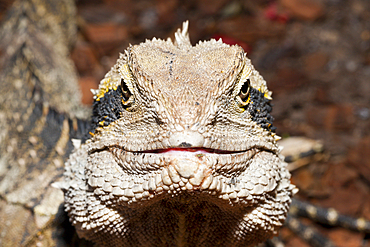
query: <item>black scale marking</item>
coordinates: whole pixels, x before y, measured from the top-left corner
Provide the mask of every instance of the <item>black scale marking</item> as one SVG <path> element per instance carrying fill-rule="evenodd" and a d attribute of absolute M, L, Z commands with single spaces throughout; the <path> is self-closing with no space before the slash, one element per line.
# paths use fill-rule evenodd
<path fill-rule="evenodd" d="M 251 114 L 252 118 L 252 121 L 256 122 L 258 124 L 263 128 L 270 131 L 275 132 L 276 128 L 273 124 L 274 119 L 270 113 L 272 111 L 272 107 L 271 100 L 268 99 L 264 97 L 264 94 L 259 91 L 258 90 L 251 87 L 250 90 L 250 101 L 248 105 L 244 108 Z"/>
<path fill-rule="evenodd" d="M 91 122 L 92 128 L 94 132 L 99 127 L 103 127 L 99 124 L 102 120 L 104 126 L 108 126 L 112 122 L 117 120 L 120 118 L 121 114 L 126 108 L 123 104 L 122 99 L 123 101 L 123 93 L 121 87 L 122 86 L 118 86 L 116 90 L 111 89 L 107 92 L 98 100 L 94 100 L 93 107 L 93 113 Z"/>

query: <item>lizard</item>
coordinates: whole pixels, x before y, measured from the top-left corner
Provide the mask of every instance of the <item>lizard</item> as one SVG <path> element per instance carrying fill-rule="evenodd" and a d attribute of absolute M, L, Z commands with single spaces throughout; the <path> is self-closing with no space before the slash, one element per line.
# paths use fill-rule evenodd
<path fill-rule="evenodd" d="M 192 47 L 188 33 L 188 21 L 175 34 L 175 41 L 154 39 L 129 47 L 119 58 L 116 63 L 101 82 L 98 89 L 93 91 L 94 97 L 91 138 L 76 148 L 65 165 L 65 182 L 61 186 L 65 192 L 65 208 L 79 236 L 105 246 L 253 246 L 277 234 L 283 223 L 296 188 L 290 182 L 290 176 L 277 143 L 278 137 L 274 132 L 270 106 L 271 94 L 263 78 L 254 68 L 241 47 L 228 45 L 219 40 L 203 41 Z"/>
<path fill-rule="evenodd" d="M 182 201 L 192 202 L 192 210 L 198 211 L 197 207 L 208 209 L 198 213 L 199 217 L 209 210 L 208 215 L 204 220 L 211 220 L 213 210 L 220 213 L 217 208 L 224 208 L 220 214 L 230 219 L 217 221 L 213 230 L 224 231 L 228 223 L 242 220 L 244 214 L 257 223 L 251 224 L 245 221 L 239 225 L 241 232 L 254 229 L 256 234 L 250 235 L 242 233 L 235 237 L 240 238 L 240 242 L 248 242 L 251 246 L 275 234 L 282 225 L 295 187 L 289 183 L 289 174 L 283 161 L 278 155 L 279 148 L 276 144 L 277 137 L 272 132 L 272 118 L 269 114 L 270 109 L 269 100 L 271 93 L 267 88 L 265 81 L 253 68 L 242 49 L 236 46 L 230 47 L 220 42 L 212 41 L 199 46 L 199 51 L 217 46 L 220 52 L 232 56 L 227 60 L 215 60 L 215 65 L 220 62 L 229 68 L 222 68 L 211 73 L 218 73 L 214 79 L 219 79 L 219 95 L 207 94 L 211 87 L 204 91 L 208 96 L 204 94 L 196 95 L 196 91 L 188 91 L 190 102 L 185 98 L 179 100 L 184 103 L 183 110 L 191 104 L 195 104 L 177 120 L 185 121 L 190 126 L 195 119 L 194 116 L 199 115 L 198 124 L 191 126 L 194 130 L 186 132 L 178 132 L 169 138 L 165 136 L 164 127 L 171 131 L 170 127 L 179 128 L 183 123 L 168 122 L 164 115 L 155 117 L 146 114 L 149 118 L 141 120 L 133 118 L 128 119 L 133 125 L 136 121 L 139 125 L 130 127 L 137 129 L 141 124 L 142 134 L 155 132 L 148 127 L 162 126 L 162 134 L 154 133 L 157 137 L 156 142 L 152 141 L 150 150 L 155 147 L 158 154 L 165 153 L 166 143 L 173 146 L 172 153 L 181 153 L 180 147 L 189 153 L 189 165 L 179 169 L 180 162 L 172 167 L 185 179 L 190 178 L 189 182 L 178 181 L 179 189 L 176 197 L 164 192 L 168 189 L 168 173 L 165 179 L 166 183 L 155 189 L 155 193 L 147 191 L 143 196 L 154 197 L 143 207 L 141 218 L 152 207 L 160 209 L 154 202 L 165 202 L 156 198 L 171 199 L 172 207 L 181 219 L 178 226 L 162 226 L 162 233 L 169 233 L 167 241 L 175 241 L 183 245 L 187 241 L 201 241 L 209 243 L 217 241 L 229 241 L 228 230 L 223 236 L 213 234 L 210 228 L 200 227 L 208 232 L 208 238 L 201 239 L 188 233 L 181 236 L 180 232 L 187 232 L 186 218 L 191 216 L 179 212 L 186 210 L 186 202 L 181 209 Z M 7 223 L 1 229 L 3 236 L 2 245 L 19 244 L 34 244 L 39 241 L 47 245 L 54 245 L 53 240 L 58 241 L 61 237 L 52 237 L 53 232 L 60 222 L 59 218 L 54 216 L 60 213 L 61 196 L 59 188 L 53 187 L 60 178 L 63 161 L 70 152 L 72 147 L 71 137 L 81 138 L 86 123 L 73 117 L 77 103 L 77 89 L 73 84 L 76 80 L 73 68 L 68 59 L 68 47 L 73 39 L 75 32 L 71 18 L 75 11 L 72 2 L 66 1 L 57 5 L 51 2 L 34 0 L 14 3 L 15 7 L 10 14 L 9 21 L 4 24 L 2 31 L 3 45 L 5 52 L 2 69 L 2 80 L 3 85 L 1 95 L 2 116 L 5 120 L 2 127 L 2 159 L 2 204 L 1 209 L 2 217 Z M 106 77 L 97 93 L 92 120 L 93 137 L 84 144 L 71 155 L 66 165 L 64 188 L 65 192 L 65 206 L 73 223 L 81 219 L 78 215 L 82 212 L 77 212 L 72 209 L 78 207 L 78 202 L 72 203 L 79 197 L 75 195 L 76 170 L 79 166 L 72 165 L 74 159 L 80 160 L 92 151 L 82 154 L 91 143 L 99 137 L 104 137 L 104 133 L 108 134 L 109 122 L 117 119 L 121 114 L 128 113 L 140 102 L 138 96 L 131 98 L 130 94 L 134 92 L 131 69 L 124 61 L 123 55 L 118 63 Z M 209 138 L 203 137 L 198 130 L 203 129 L 205 135 L 204 124 L 212 119 L 216 126 L 228 118 L 215 113 L 226 111 L 226 106 L 217 109 L 216 105 L 205 112 L 206 100 L 212 100 L 220 106 L 228 102 L 235 107 L 233 114 L 254 115 L 259 124 L 250 121 L 242 124 L 242 119 L 236 120 L 234 124 L 240 123 L 246 137 L 254 138 L 254 141 L 234 150 L 221 146 L 213 146 L 218 142 L 200 143 Z M 230 159 L 234 162 L 239 159 L 239 169 L 235 166 L 232 173 L 236 175 L 246 173 L 247 168 L 242 165 L 246 161 L 250 162 L 250 169 L 255 166 L 259 170 L 259 174 L 251 176 L 250 181 L 240 181 L 240 177 L 229 176 L 226 168 L 234 166 Z M 177 33 L 176 45 L 181 46 L 185 50 L 192 49 L 185 25 L 182 32 Z M 126 191 L 119 188 L 111 189 L 115 195 L 120 194 L 119 199 L 132 209 L 136 198 L 125 202 L 129 195 Z M 136 138 L 130 140 L 131 150 L 145 153 L 144 146 L 139 146 L 140 139 Z M 252 162 L 251 156 L 258 160 L 270 159 L 276 163 L 272 168 L 260 166 L 258 162 Z M 83 231 L 78 229 L 80 236 L 90 238 L 99 242 L 100 233 L 89 234 L 95 231 Z M 143 158 L 142 162 L 150 162 L 153 170 L 149 174 L 161 174 L 155 171 L 156 165 L 148 152 Z M 116 227 L 121 231 L 128 233 L 125 241 L 139 240 L 132 235 L 136 230 Z M 164 114 L 163 105 L 151 105 L 151 114 Z M 116 143 L 112 151 L 118 158 L 124 155 L 120 149 L 120 143 Z M 215 168 L 221 174 L 213 178 L 211 168 L 206 165 L 210 162 L 215 162 Z M 251 94 L 257 105 L 249 110 L 246 102 Z M 207 183 L 214 195 L 207 193 L 198 193 L 200 185 L 206 189 Z M 141 221 L 136 217 L 137 222 L 143 226 L 142 233 L 147 225 L 145 218 Z M 117 78 L 119 69 L 127 71 L 123 78 Z M 104 160 L 105 150 L 97 148 L 94 155 L 102 154 Z M 95 186 L 99 186 L 101 180 L 92 178 L 91 182 Z M 114 97 L 108 99 L 107 95 L 119 93 L 117 102 Z M 103 116 L 114 104 L 118 104 L 116 109 Z M 194 79 L 201 74 L 194 69 L 193 76 L 188 79 Z M 176 69 L 170 73 L 178 73 L 176 62 L 170 67 Z M 131 168 L 130 174 L 132 181 L 136 180 L 134 172 Z M 21 217 L 24 223 L 20 224 L 18 220 L 12 220 L 16 216 Z M 253 135 L 246 130 L 251 127 L 257 132 Z M 152 224 L 162 222 L 167 224 L 173 221 L 158 221 L 154 219 Z M 115 240 L 115 234 L 107 234 L 108 239 Z M 241 135 L 236 130 L 228 134 L 234 136 Z M 229 98 L 223 97 L 225 89 L 230 93 Z M 261 218 L 264 213 L 272 212 L 269 217 Z M 162 146 L 158 146 L 160 137 L 164 138 Z M 258 110 L 264 110 L 264 117 L 258 114 Z M 224 159 L 217 165 L 218 155 Z M 150 186 L 153 190 L 153 179 L 149 178 Z M 239 199 L 235 196 L 237 192 L 244 197 Z M 238 96 L 239 103 L 230 100 Z M 226 134 L 221 132 L 212 134 L 213 138 L 220 134 Z M 183 70 L 181 76 L 191 75 Z M 142 107 L 137 113 L 150 109 Z M 226 209 L 235 209 L 230 212 L 221 213 Z M 17 103 L 12 103 L 14 98 L 20 99 Z M 160 225 L 151 229 L 161 230 Z M 225 82 L 221 82 L 221 78 L 228 78 Z M 212 118 L 202 114 L 213 114 Z M 170 228 L 179 230 L 171 233 Z M 202 82 L 198 80 L 198 87 L 200 88 Z M 17 39 L 17 44 L 9 45 Z M 86 228 L 91 228 L 94 224 L 89 224 Z M 151 41 L 167 44 L 158 40 Z M 177 107 L 169 110 L 178 111 Z M 232 146 L 232 139 L 227 139 Z M 157 162 L 164 162 L 161 157 Z M 99 145 L 103 140 L 94 143 Z M 174 214 L 167 217 L 178 217 Z M 264 142 L 259 136 L 266 138 Z M 55 12 L 48 11 L 55 8 Z M 152 123 L 147 121 L 156 119 Z M 254 94 L 249 93 L 250 88 Z M 245 93 L 244 97 L 239 91 Z M 130 245 L 140 244 L 135 242 Z M 257 89 L 251 89 L 253 85 Z M 59 94 L 60 97 L 52 97 Z M 130 157 L 138 160 L 138 157 Z M 189 190 L 180 193 L 184 189 Z M 14 226 L 10 223 L 19 224 Z M 211 51 L 208 55 L 215 53 Z M 196 168 L 198 163 L 200 169 Z M 235 191 L 224 191 L 231 189 Z M 198 220 L 192 223 L 197 224 Z M 141 141 L 141 145 L 146 144 Z M 68 111 L 69 116 L 65 115 Z"/>
<path fill-rule="evenodd" d="M 62 187 L 66 193 L 66 207 L 81 237 L 96 238 L 87 228 L 91 228 L 95 225 L 79 224 L 81 212 L 73 212 L 73 208 L 81 209 L 73 200 L 78 199 L 74 193 L 85 193 L 74 183 L 87 178 L 80 174 L 84 161 L 77 166 L 73 163 L 76 159 L 80 162 L 88 154 L 84 152 L 94 139 L 100 136 L 121 117 L 120 112 L 112 111 L 109 106 L 119 107 L 113 99 L 121 89 L 122 97 L 132 98 L 133 93 L 126 83 L 133 83 L 130 76 L 123 83 L 119 80 L 112 84 L 112 78 L 116 72 L 114 67 L 102 81 L 101 86 L 95 93 L 94 113 L 91 139 L 81 145 L 79 139 L 85 142 L 89 121 L 74 117 L 79 115 L 75 71 L 68 58 L 68 48 L 72 45 L 75 32 L 73 17 L 75 12 L 72 1 L 64 1 L 57 6 L 55 2 L 34 0 L 32 1 L 16 1 L 7 23 L 3 27 L 1 34 L 2 48 L 6 51 L 2 61 L 1 120 L 1 191 L 0 214 L 5 223 L 1 227 L 0 243 L 5 246 L 21 245 L 68 246 L 81 244 L 81 240 L 75 239 L 69 235 L 62 208 L 63 195 L 57 187 Z M 191 184 L 193 188 L 188 185 L 182 190 L 173 191 L 164 205 L 173 209 L 172 215 L 178 215 L 177 227 L 179 235 L 163 239 L 182 246 L 191 245 L 189 241 L 197 241 L 194 235 L 186 240 L 187 233 L 184 218 L 188 203 L 198 199 L 203 200 L 203 204 L 193 208 L 192 218 L 202 219 L 204 211 L 199 210 L 205 205 L 213 210 L 219 206 L 236 208 L 241 201 L 234 197 L 232 190 L 220 199 L 222 188 L 216 188 L 208 195 Z M 271 92 L 266 88 L 266 83 L 250 63 L 241 49 L 241 63 L 250 66 L 252 75 L 256 81 L 250 79 L 243 83 L 240 78 L 247 79 L 244 70 L 238 77 L 239 89 L 233 88 L 234 97 L 244 98 L 243 94 L 235 94 L 239 90 L 250 97 L 254 87 L 262 86 L 255 93 L 261 97 L 252 99 L 265 105 L 266 119 L 257 123 L 255 127 L 265 134 L 282 169 L 288 180 L 288 174 L 276 143 L 277 138 L 273 131 L 272 118 L 269 114 Z M 195 156 L 195 160 L 199 163 L 207 157 L 212 149 L 204 147 L 189 147 L 192 141 L 187 139 L 171 150 L 155 149 L 157 154 L 185 152 Z M 287 181 L 287 193 L 284 207 L 281 212 L 275 211 L 280 217 L 270 232 L 262 232 L 260 238 L 253 235 L 249 245 L 275 235 L 284 220 L 291 195 L 296 191 Z M 215 240 L 218 245 L 242 244 L 249 237 L 239 232 L 234 234 L 207 235 L 212 238 L 204 239 L 205 246 Z M 161 186 L 152 191 L 145 203 L 150 206 L 165 196 L 171 188 L 164 183 L 166 176 Z M 190 49 L 191 45 L 185 28 L 177 33 L 175 45 L 183 44 L 185 49 Z M 134 207 L 141 204 L 135 196 L 119 196 L 132 213 Z M 77 149 L 66 163 L 65 182 L 61 181 L 64 160 L 68 157 L 73 147 L 72 142 Z M 132 241 L 135 231 L 127 227 L 120 230 L 127 233 L 121 241 Z M 218 155 L 219 150 L 226 156 L 237 152 L 220 149 L 210 155 Z M 241 182 L 231 177 L 226 186 L 232 187 Z M 148 230 L 145 219 L 141 221 L 137 218 L 138 222 L 143 225 L 136 233 L 144 229 Z M 240 107 L 240 114 L 248 115 L 252 109 Z M 219 221 L 214 219 L 221 231 L 229 231 Z M 229 47 L 220 41 L 207 41 L 222 47 Z M 120 65 L 127 61 L 128 52 L 119 59 Z M 213 206 L 200 196 L 217 200 Z M 100 181 L 93 178 L 86 183 L 97 183 L 95 187 L 99 187 Z M 261 153 L 270 151 L 265 149 L 252 155 L 256 158 Z M 120 103 L 130 105 L 139 102 L 135 100 Z M 247 100 L 238 102 L 247 106 L 253 100 Z M 219 167 L 219 171 L 224 177 L 228 172 Z M 106 235 L 109 240 L 112 235 L 107 230 L 102 230 Z M 145 43 L 156 42 L 171 42 L 154 39 Z M 189 105 L 190 100 L 185 100 L 184 111 Z M 131 192 L 114 189 L 116 193 Z M 106 240 L 94 240 L 104 245 Z M 123 66 L 126 71 L 131 73 L 129 67 Z M 261 201 L 262 197 L 249 201 Z M 229 118 L 220 118 L 221 123 Z M 167 123 L 154 122 L 162 126 Z M 143 245 L 154 245 L 147 241 Z M 141 245 L 138 241 L 130 245 Z M 164 225 L 162 230 L 171 229 Z M 154 221 L 163 224 L 167 221 Z M 158 245 L 167 245 L 161 241 Z M 136 49 L 129 46 L 130 51 Z M 13 98 L 19 99 L 18 104 Z M 131 110 L 124 107 L 123 111 Z M 111 151 L 98 149 L 102 152 Z M 108 198 L 101 195 L 100 199 Z M 147 154 L 142 149 L 141 154 Z"/>

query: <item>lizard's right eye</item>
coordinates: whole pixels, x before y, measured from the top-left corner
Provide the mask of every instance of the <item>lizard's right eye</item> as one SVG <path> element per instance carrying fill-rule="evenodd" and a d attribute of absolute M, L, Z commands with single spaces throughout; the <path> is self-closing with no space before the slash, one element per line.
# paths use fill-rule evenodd
<path fill-rule="evenodd" d="M 243 82 L 243 84 L 240 89 L 237 99 L 239 106 L 239 107 L 244 108 L 249 104 L 250 100 L 250 81 L 251 80 L 247 79 Z"/>
<path fill-rule="evenodd" d="M 240 99 L 244 102 L 246 102 L 248 99 L 250 87 L 250 81 L 251 80 L 247 79 L 242 86 L 240 90 L 239 95 Z"/>
<path fill-rule="evenodd" d="M 121 79 L 121 88 L 123 96 L 124 99 L 123 99 L 125 102 L 129 100 L 129 99 L 132 95 L 125 81 L 123 80 L 125 79 Z"/>

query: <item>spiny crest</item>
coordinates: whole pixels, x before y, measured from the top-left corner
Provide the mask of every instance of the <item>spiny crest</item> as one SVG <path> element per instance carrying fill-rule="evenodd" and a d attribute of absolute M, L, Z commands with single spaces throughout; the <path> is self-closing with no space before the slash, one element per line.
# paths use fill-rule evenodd
<path fill-rule="evenodd" d="M 174 44 L 181 49 L 187 49 L 191 47 L 192 47 L 188 31 L 189 21 L 184 21 L 183 24 L 182 30 L 179 28 L 175 34 L 175 40 Z"/>
<path fill-rule="evenodd" d="M 148 45 L 161 46 L 165 46 L 172 47 L 174 46 L 180 49 L 185 50 L 186 50 L 192 47 L 188 31 L 189 21 L 184 21 L 183 24 L 182 29 L 180 28 L 176 31 L 175 35 L 175 39 L 173 43 L 170 37 L 165 40 L 154 37 L 150 40 L 148 39 L 144 41 L 146 42 L 144 42 L 139 45 L 144 45 L 144 44 Z"/>

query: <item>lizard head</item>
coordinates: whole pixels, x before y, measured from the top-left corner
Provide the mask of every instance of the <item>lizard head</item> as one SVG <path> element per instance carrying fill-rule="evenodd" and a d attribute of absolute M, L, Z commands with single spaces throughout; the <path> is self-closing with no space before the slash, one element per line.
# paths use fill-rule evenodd
<path fill-rule="evenodd" d="M 213 213 L 229 215 L 236 223 L 231 223 L 231 235 L 252 245 L 277 233 L 285 218 L 294 188 L 289 181 L 290 176 L 280 155 L 271 114 L 271 93 L 268 89 L 265 81 L 255 69 L 241 47 L 228 45 L 216 40 L 205 41 L 192 46 L 189 39 L 186 23 L 175 35 L 175 41 L 154 39 L 129 47 L 101 82 L 99 88 L 93 91 L 95 100 L 92 121 L 94 132 L 81 151 L 87 162 L 83 169 L 86 176 L 83 182 L 99 204 L 104 206 L 113 215 L 110 224 L 120 218 L 123 223 L 130 220 L 125 211 L 140 207 L 142 211 L 158 210 L 158 204 L 170 201 L 178 208 L 206 203 Z M 79 222 L 78 212 L 99 222 L 104 215 L 97 216 L 104 209 L 93 211 L 79 206 L 78 210 L 67 209 L 85 237 L 92 238 L 88 229 L 100 227 L 95 223 Z"/>

